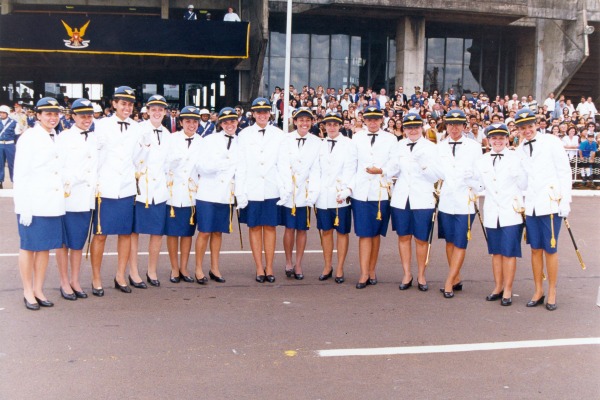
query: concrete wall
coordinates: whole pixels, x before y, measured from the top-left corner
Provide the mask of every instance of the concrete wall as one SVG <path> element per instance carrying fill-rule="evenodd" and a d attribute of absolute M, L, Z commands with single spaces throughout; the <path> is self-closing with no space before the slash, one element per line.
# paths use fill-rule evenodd
<path fill-rule="evenodd" d="M 403 17 L 397 21 L 396 38 L 396 87 L 405 86 L 406 88 L 412 88 L 416 86 L 423 87 L 423 79 L 425 71 L 425 50 L 426 46 L 425 29 L 425 18 L 419 17 Z"/>
<path fill-rule="evenodd" d="M 514 38 L 516 43 L 516 55 L 515 78 L 515 92 L 521 96 L 526 96 L 530 94 L 534 96 L 541 103 L 545 97 L 540 97 L 535 95 L 536 91 L 535 78 L 535 57 L 536 51 L 535 49 L 536 41 L 531 29 L 520 29 Z"/>

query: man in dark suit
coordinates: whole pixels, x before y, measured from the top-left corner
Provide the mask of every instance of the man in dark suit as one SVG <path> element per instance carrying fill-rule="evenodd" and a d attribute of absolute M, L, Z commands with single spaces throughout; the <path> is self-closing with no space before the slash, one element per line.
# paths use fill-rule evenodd
<path fill-rule="evenodd" d="M 166 115 L 163 120 L 162 125 L 170 131 L 168 132 L 174 133 L 182 129 L 182 127 L 178 117 L 178 110 L 176 109 L 172 109 L 169 115 Z"/>
<path fill-rule="evenodd" d="M 238 116 L 238 126 L 236 132 L 236 134 L 240 132 L 243 129 L 249 126 L 250 124 L 248 118 L 244 115 L 244 111 L 240 104 L 235 107 L 235 110 Z"/>

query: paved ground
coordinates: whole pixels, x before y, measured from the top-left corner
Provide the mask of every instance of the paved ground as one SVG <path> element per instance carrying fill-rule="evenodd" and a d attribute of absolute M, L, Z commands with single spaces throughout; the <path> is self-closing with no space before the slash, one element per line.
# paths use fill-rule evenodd
<path fill-rule="evenodd" d="M 558 310 L 550 313 L 542 307 L 531 309 L 524 307 L 533 292 L 528 250 L 518 266 L 512 307 L 505 307 L 483 300 L 492 288 L 491 268 L 479 225 L 476 225 L 463 271 L 465 289 L 452 299 L 443 299 L 438 290 L 446 274 L 442 241 L 435 241 L 428 277 L 431 290 L 423 294 L 414 288 L 402 293 L 397 287 L 401 277 L 395 235 L 384 238 L 378 271 L 379 285 L 362 290 L 353 288 L 358 276 L 356 238 L 352 238 L 346 270 L 347 283 L 318 282 L 323 257 L 317 252 L 306 255 L 305 281 L 284 278 L 283 255 L 277 254 L 276 284 L 255 284 L 251 257 L 247 254 L 223 254 L 222 269 L 227 284 L 173 284 L 168 281 L 167 256 L 161 256 L 161 287 L 124 294 L 110 288 L 117 258 L 107 255 L 103 272 L 106 296 L 69 302 L 60 298 L 54 257 L 50 262 L 45 293 L 57 306 L 32 313 L 24 308 L 16 260 L 18 240 L 11 198 L 0 198 L 0 357 L 0 399 L 50 398 L 133 399 L 360 399 L 437 398 L 600 399 L 600 345 L 563 346 L 463 352 L 422 353 L 418 354 L 320 357 L 318 350 L 445 345 L 540 340 L 579 338 L 600 338 L 600 309 L 596 304 L 600 281 L 598 197 L 575 198 L 571 222 L 588 269 L 582 272 L 565 229 L 559 237 L 560 263 Z M 224 251 L 239 251 L 237 231 L 224 240 Z M 314 230 L 309 235 L 308 249 L 319 250 L 319 237 Z M 82 282 L 89 294 L 90 268 L 86 260 Z M 114 251 L 115 241 L 111 241 L 106 251 Z"/>

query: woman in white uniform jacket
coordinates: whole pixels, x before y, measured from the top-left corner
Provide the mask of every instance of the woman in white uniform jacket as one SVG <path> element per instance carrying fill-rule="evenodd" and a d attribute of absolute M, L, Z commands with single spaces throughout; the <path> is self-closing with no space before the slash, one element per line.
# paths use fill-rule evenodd
<path fill-rule="evenodd" d="M 92 212 L 95 206 L 95 196 L 98 160 L 96 134 L 89 131 L 93 120 L 93 112 L 92 103 L 86 99 L 77 99 L 72 105 L 71 109 L 75 123 L 71 128 L 61 133 L 57 138 L 56 143 L 61 163 L 63 180 L 68 197 L 65 198 L 66 212 L 64 219 L 65 236 L 66 242 L 64 247 L 56 251 L 56 257 L 60 278 L 60 289 L 62 297 L 68 300 L 75 300 L 79 298 L 86 298 L 87 294 L 81 288 L 79 278 L 83 249 L 90 225 Z M 69 278 L 68 267 L 71 262 L 71 275 Z"/>
<path fill-rule="evenodd" d="M 380 244 L 380 237 L 386 235 L 389 222 L 390 212 L 391 177 L 383 169 L 392 155 L 392 151 L 397 143 L 397 139 L 393 134 L 386 132 L 381 129 L 383 114 L 377 107 L 371 106 L 362 114 L 368 129 L 354 135 L 352 140 L 354 145 L 353 154 L 357 166 L 355 176 L 350 185 L 352 200 L 352 209 L 354 221 L 354 230 L 359 239 L 359 257 L 361 276 L 356 286 L 358 290 L 365 288 L 368 284 L 373 285 L 377 284 L 376 268 Z"/>
<path fill-rule="evenodd" d="M 195 198 L 198 180 L 198 176 L 193 174 L 195 168 L 196 158 L 203 140 L 196 132 L 200 118 L 199 109 L 192 106 L 182 108 L 180 115 L 183 129 L 169 136 L 167 150 L 167 163 L 168 167 L 167 184 L 169 191 L 169 195 L 165 228 L 165 233 L 167 237 L 167 245 L 171 266 L 171 278 L 179 277 L 188 283 L 191 278 L 187 271 L 187 266 L 196 224 L 195 205 Z M 204 276 L 200 277 L 196 276 L 196 283 L 204 284 L 209 280 Z"/>
<path fill-rule="evenodd" d="M 392 193 L 391 208 L 392 227 L 397 232 L 400 257 L 404 273 L 399 289 L 405 290 L 411 287 L 413 282 L 413 276 L 410 269 L 411 261 L 411 238 L 415 238 L 417 264 L 418 268 L 417 286 L 420 291 L 428 291 L 425 275 L 428 241 L 429 235 L 432 228 L 432 216 L 435 208 L 434 183 L 440 178 L 436 166 L 437 147 L 423 136 L 423 121 L 418 114 L 408 113 L 403 119 L 403 126 L 407 139 L 399 141 L 395 148 L 395 152 L 386 169 L 386 173 L 390 176 L 398 176 Z"/>
<path fill-rule="evenodd" d="M 321 174 L 319 196 L 316 203 L 317 228 L 322 231 L 322 242 L 324 262 L 323 270 L 319 278 L 320 282 L 333 277 L 333 251 L 334 245 L 333 232 L 337 230 L 337 253 L 338 259 L 334 281 L 339 284 L 344 283 L 344 264 L 348 249 L 349 235 L 351 228 L 351 209 L 350 204 L 347 200 L 350 195 L 349 185 L 356 171 L 356 165 L 352 157 L 353 145 L 352 140 L 342 135 L 339 130 L 342 122 L 341 114 L 334 112 L 329 112 L 323 119 L 328 137 L 320 143 L 319 161 Z"/>
<path fill-rule="evenodd" d="M 162 121 L 166 114 L 167 103 L 165 97 L 158 95 L 149 96 L 146 106 L 149 118 L 138 126 L 142 132 L 151 138 L 150 145 L 143 158 L 136 160 L 136 183 L 139 190 L 136 197 L 134 215 L 134 225 L 131 240 L 131 250 L 129 284 L 137 288 L 147 288 L 139 274 L 137 257 L 138 249 L 139 234 L 150 234 L 149 244 L 148 269 L 146 275 L 147 282 L 154 287 L 160 285 L 157 275 L 158 260 L 164 231 L 166 216 L 166 202 L 168 198 L 168 193 L 166 181 L 167 165 L 166 166 L 167 149 L 166 140 L 170 134 L 166 128 L 162 126 Z"/>
<path fill-rule="evenodd" d="M 222 233 L 231 233 L 235 198 L 234 197 L 234 179 L 237 160 L 238 147 L 236 133 L 238 123 L 236 111 L 230 107 L 226 107 L 219 112 L 217 132 L 203 138 L 202 145 L 196 155 L 195 168 L 192 173 L 199 177 L 196 195 L 197 226 L 198 234 L 195 245 L 196 257 L 196 276 L 203 275 L 202 268 L 203 259 L 209 242 L 211 255 L 209 275 L 210 279 L 220 283 L 226 283 L 219 269 L 219 256 L 222 240 Z"/>
<path fill-rule="evenodd" d="M 495 285 L 494 289 L 491 294 L 486 297 L 487 302 L 501 299 L 501 305 L 509 307 L 512 303 L 512 289 L 516 268 L 516 258 L 521 256 L 521 239 L 523 228 L 523 218 L 519 213 L 523 204 L 523 198 L 522 193 L 526 186 L 526 177 L 521 168 L 521 159 L 515 152 L 508 149 L 508 141 L 509 131 L 505 124 L 492 124 L 486 130 L 486 135 L 492 147 L 491 151 L 478 160 L 475 167 L 475 179 L 480 182 L 481 189 L 485 191 L 485 201 L 483 207 L 483 219 L 488 239 L 488 251 L 492 256 L 492 267 Z"/>
<path fill-rule="evenodd" d="M 278 164 L 282 176 L 291 181 L 292 193 L 288 193 L 288 201 L 281 207 L 282 219 L 281 224 L 285 226 L 283 241 L 286 260 L 285 272 L 288 277 L 294 276 L 298 280 L 303 279 L 302 261 L 307 239 L 307 231 L 310 227 L 310 212 L 317 199 L 320 186 L 319 155 L 321 140 L 309 132 L 313 121 L 313 115 L 311 110 L 305 107 L 301 107 L 294 113 L 293 120 L 297 130 L 287 134 L 281 151 L 279 155 L 280 159 Z M 294 241 L 296 245 L 296 263 L 292 265 L 292 256 L 294 248 Z"/>
<path fill-rule="evenodd" d="M 235 182 L 235 193 L 240 213 L 240 220 L 248 225 L 250 242 L 256 269 L 256 281 L 262 284 L 265 280 L 271 283 L 275 281 L 273 269 L 273 264 L 276 239 L 276 227 L 279 223 L 278 205 L 285 204 L 291 190 L 291 183 L 285 184 L 278 168 L 278 162 L 282 144 L 285 136 L 281 130 L 269 123 L 271 106 L 269 101 L 264 98 L 258 98 L 253 101 L 251 108 L 255 123 L 241 131 L 238 136 L 239 154 Z M 262 257 L 263 249 L 265 253 L 265 263 L 263 266 Z"/>
<path fill-rule="evenodd" d="M 60 163 L 54 141 L 55 129 L 59 121 L 59 104 L 54 98 L 42 98 L 37 102 L 36 111 L 39 122 L 20 136 L 17 146 L 14 173 L 14 195 L 15 211 L 17 215 L 20 244 L 18 263 L 24 290 L 24 302 L 27 309 L 38 310 L 41 306 L 50 307 L 54 304 L 47 299 L 43 292 L 43 287 L 50 249 L 61 248 L 63 244 L 63 221 L 62 217 L 65 213 L 64 190 L 60 172 Z"/>

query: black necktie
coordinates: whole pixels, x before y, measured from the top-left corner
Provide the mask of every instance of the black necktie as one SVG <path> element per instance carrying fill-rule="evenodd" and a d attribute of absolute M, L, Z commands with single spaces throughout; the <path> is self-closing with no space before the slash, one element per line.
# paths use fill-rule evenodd
<path fill-rule="evenodd" d="M 494 157 L 493 162 L 493 166 L 495 166 L 495 163 L 499 156 L 501 161 L 501 157 L 505 156 L 504 155 L 499 153 L 496 154 L 491 154 L 492 157 Z"/>
<path fill-rule="evenodd" d="M 187 142 L 188 148 L 189 148 L 193 139 L 194 139 L 193 135 L 192 137 L 186 138 L 185 139 L 188 143 Z"/>
<path fill-rule="evenodd" d="M 234 136 L 226 134 L 225 135 L 225 136 L 228 140 L 227 146 L 227 150 L 229 150 L 233 139 L 234 139 Z"/>
<path fill-rule="evenodd" d="M 532 156 L 533 148 L 533 142 L 536 142 L 536 139 L 534 139 L 527 142 L 524 142 L 524 146 L 527 145 L 529 145 L 530 149 L 529 148 L 530 153 L 530 156 Z"/>
<path fill-rule="evenodd" d="M 159 129 L 154 129 L 154 131 L 156 134 L 159 146 L 161 143 L 160 138 L 160 134 L 161 130 Z"/>
<path fill-rule="evenodd" d="M 331 142 L 330 154 L 331 153 L 337 141 L 333 139 L 327 139 L 328 142 Z"/>
<path fill-rule="evenodd" d="M 372 147 L 375 142 L 375 140 L 378 134 L 376 133 L 370 133 L 367 135 L 372 136 L 371 141 L 371 145 Z"/>
<path fill-rule="evenodd" d="M 50 137 L 53 142 L 55 139 L 55 134 L 54 133 L 50 133 Z"/>
<path fill-rule="evenodd" d="M 463 143 L 461 142 L 449 142 L 450 145 L 453 145 L 452 153 L 454 157 L 455 155 L 456 144 L 457 145 L 459 145 Z"/>
<path fill-rule="evenodd" d="M 296 139 L 298 142 L 298 148 L 302 147 L 300 145 L 304 146 L 306 139 L 307 138 L 298 138 Z"/>
<path fill-rule="evenodd" d="M 259 133 L 260 131 L 264 137 L 265 131 L 266 129 L 259 129 Z"/>
<path fill-rule="evenodd" d="M 120 131 L 123 132 L 123 128 L 125 125 L 125 131 L 127 131 L 130 124 L 130 123 L 122 121 L 117 121 L 117 122 L 120 126 Z"/>
<path fill-rule="evenodd" d="M 412 143 L 407 143 L 407 146 L 411 147 L 410 148 L 410 150 L 412 153 L 414 146 L 418 143 L 414 142 L 410 142 Z"/>
<path fill-rule="evenodd" d="M 88 133 L 91 131 L 85 130 L 83 131 L 81 131 L 80 134 L 85 135 L 85 141 L 87 141 L 88 137 Z"/>

